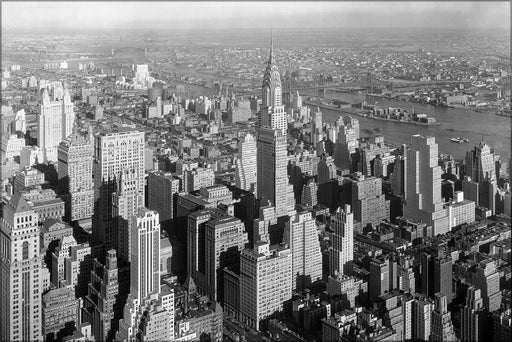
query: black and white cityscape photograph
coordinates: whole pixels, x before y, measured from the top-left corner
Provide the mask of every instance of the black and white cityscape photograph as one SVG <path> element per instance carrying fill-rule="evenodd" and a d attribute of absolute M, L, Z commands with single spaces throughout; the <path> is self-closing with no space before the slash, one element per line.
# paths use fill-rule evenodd
<path fill-rule="evenodd" d="M 180 1 L 1 1 L 0 221 L 0 342 L 21 341 L 62 342 L 153 342 L 176 341 L 247 342 L 511 342 L 511 266 L 511 1 L 414 1 Z"/>

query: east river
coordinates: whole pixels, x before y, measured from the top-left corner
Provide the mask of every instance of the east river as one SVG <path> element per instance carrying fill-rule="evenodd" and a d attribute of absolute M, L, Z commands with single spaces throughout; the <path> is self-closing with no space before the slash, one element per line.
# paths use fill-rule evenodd
<path fill-rule="evenodd" d="M 381 107 L 399 107 L 411 111 L 413 107 L 416 113 L 424 113 L 433 118 L 440 124 L 427 126 L 371 119 L 357 116 L 360 123 L 360 133 L 361 137 L 370 136 L 369 130 L 374 133 L 374 128 L 380 128 L 386 141 L 395 146 L 410 143 L 412 135 L 419 134 L 435 137 L 438 144 L 440 153 L 450 154 L 457 159 L 464 158 L 466 152 L 478 144 L 482 138 L 501 156 L 502 160 L 508 161 L 510 157 L 511 135 L 511 119 L 508 117 L 495 115 L 495 112 L 476 112 L 472 109 L 464 109 L 441 107 L 372 96 L 366 96 L 367 104 L 376 104 Z M 343 94 L 332 91 L 327 91 L 326 98 L 337 99 L 352 103 L 359 102 L 366 97 L 362 95 Z M 215 90 L 196 85 L 185 84 L 187 91 L 195 95 L 212 95 Z M 337 111 L 321 108 L 324 122 L 334 122 L 341 113 Z M 468 138 L 470 143 L 456 143 L 449 140 L 454 137 Z M 305 98 L 308 94 L 301 94 Z"/>
<path fill-rule="evenodd" d="M 476 146 L 483 137 L 490 146 L 507 161 L 510 156 L 511 132 L 511 125 L 509 117 L 495 115 L 495 112 L 476 112 L 471 109 L 464 109 L 441 107 L 372 96 L 366 96 L 367 104 L 376 104 L 381 107 L 399 107 L 410 110 L 414 109 L 415 113 L 424 113 L 436 119 L 439 124 L 427 126 L 370 119 L 357 116 L 360 123 L 360 133 L 362 137 L 369 136 L 368 130 L 374 131 L 374 128 L 381 128 L 384 139 L 394 145 L 409 144 L 412 135 L 417 134 L 435 136 L 436 141 L 439 145 L 439 152 L 450 154 L 457 159 L 463 158 L 468 150 Z M 331 99 L 337 99 L 349 102 L 356 102 L 364 96 L 337 93 L 329 90 L 326 96 Z M 338 111 L 321 108 L 324 122 L 334 122 L 340 114 Z M 469 143 L 454 143 L 449 140 L 453 137 L 469 138 Z"/>

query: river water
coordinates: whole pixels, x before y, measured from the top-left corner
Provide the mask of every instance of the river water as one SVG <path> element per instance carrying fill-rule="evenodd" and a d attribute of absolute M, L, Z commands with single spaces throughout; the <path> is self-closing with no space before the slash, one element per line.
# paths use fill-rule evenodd
<path fill-rule="evenodd" d="M 371 135 L 363 130 L 372 130 L 377 127 L 381 129 L 386 141 L 394 145 L 409 144 L 412 135 L 419 134 L 436 137 L 436 142 L 439 146 L 439 152 L 449 154 L 458 159 L 464 158 L 467 151 L 476 147 L 482 138 L 500 155 L 502 159 L 508 161 L 510 157 L 511 135 L 511 121 L 509 117 L 495 115 L 494 112 L 484 112 L 478 113 L 471 109 L 448 108 L 402 101 L 379 97 L 339 93 L 327 89 L 326 97 L 330 99 L 337 99 L 352 103 L 360 102 L 365 99 L 370 105 L 376 102 L 379 107 L 399 107 L 410 110 L 414 109 L 416 113 L 425 113 L 429 116 L 436 118 L 439 125 L 424 126 L 358 117 L 360 124 L 360 133 L 362 137 Z M 201 86 L 185 84 L 187 91 L 192 95 L 211 95 L 216 91 Z M 338 111 L 321 108 L 324 122 L 334 122 L 340 114 Z M 469 139 L 469 143 L 454 143 L 449 140 L 453 137 L 460 137 Z M 304 92 L 303 97 L 309 96 Z M 314 91 L 309 94 L 314 96 Z"/>
<path fill-rule="evenodd" d="M 394 145 L 409 144 L 412 135 L 417 134 L 435 136 L 439 147 L 439 152 L 450 154 L 457 159 L 463 158 L 468 150 L 477 145 L 482 138 L 490 145 L 501 158 L 506 160 L 510 159 L 511 133 L 510 117 L 498 116 L 492 112 L 478 113 L 471 109 L 464 109 L 441 107 L 371 96 L 366 96 L 366 101 L 370 104 L 377 102 L 377 106 L 386 107 L 399 107 L 410 110 L 414 108 L 415 113 L 424 113 L 436 119 L 439 125 L 423 126 L 358 117 L 360 124 L 360 135 L 364 137 L 371 135 L 362 130 L 367 129 L 372 130 L 377 127 L 381 129 L 385 139 Z M 365 95 L 340 94 L 332 91 L 328 91 L 326 97 L 353 103 L 365 98 Z M 334 122 L 340 113 L 336 111 L 322 108 L 324 122 Z M 469 143 L 454 143 L 449 140 L 453 137 L 469 138 Z"/>

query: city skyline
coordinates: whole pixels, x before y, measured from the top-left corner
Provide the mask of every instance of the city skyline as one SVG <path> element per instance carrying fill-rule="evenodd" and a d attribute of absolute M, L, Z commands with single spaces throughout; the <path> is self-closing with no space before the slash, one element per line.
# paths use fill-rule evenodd
<path fill-rule="evenodd" d="M 133 29 L 156 30 L 197 29 L 196 20 L 213 29 L 254 28 L 322 28 L 443 28 L 476 29 L 510 29 L 510 3 L 505 1 L 493 2 L 322 2 L 252 2 L 248 1 L 230 2 L 130 2 L 21 2 L 2 2 L 2 30 L 22 30 L 41 29 L 50 31 L 69 30 Z"/>
<path fill-rule="evenodd" d="M 349 3 L 300 3 L 291 11 L 289 3 L 191 3 L 186 4 L 156 3 L 143 4 L 94 3 L 93 8 L 70 4 L 43 6 L 32 4 L 29 35 L 21 29 L 3 35 L 0 129 L 0 340 L 61 342 L 80 341 L 133 342 L 153 341 L 272 342 L 370 342 L 385 341 L 508 342 L 512 326 L 511 283 L 511 214 L 510 158 L 511 88 L 510 43 L 505 35 L 488 31 L 458 31 L 437 27 L 437 31 L 394 27 L 405 11 L 421 13 L 431 27 L 459 12 L 451 25 L 480 25 L 499 16 L 491 10 L 481 12 L 479 24 L 468 13 L 489 7 L 471 3 L 430 4 L 364 3 L 362 10 Z M 202 33 L 174 34 L 159 28 L 158 23 L 171 12 L 203 29 Z M 260 30 L 205 31 L 207 26 L 215 27 L 259 20 Z M 352 13 L 351 35 L 328 23 L 332 15 L 343 24 L 341 13 Z M 286 29 L 287 19 L 330 26 L 325 29 Z M 87 30 L 89 16 L 101 31 L 79 33 L 66 26 L 72 18 L 76 27 Z M 123 25 L 125 19 L 132 22 L 132 32 L 101 28 L 102 24 Z M 54 18 L 56 33 L 34 28 Z M 150 17 L 156 23 L 150 31 L 141 27 Z M 387 26 L 388 31 L 372 28 L 367 22 Z"/>

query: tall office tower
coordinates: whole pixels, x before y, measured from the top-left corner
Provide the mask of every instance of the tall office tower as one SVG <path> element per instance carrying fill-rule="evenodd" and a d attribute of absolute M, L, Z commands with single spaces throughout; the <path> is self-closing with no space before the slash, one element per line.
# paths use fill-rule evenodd
<path fill-rule="evenodd" d="M 430 254 L 424 253 L 420 256 L 421 272 L 421 293 L 432 298 L 434 297 L 436 293 L 441 293 L 445 296 L 445 300 L 449 303 L 452 301 L 453 295 L 452 287 L 453 271 L 453 265 L 451 255 L 436 257 Z"/>
<path fill-rule="evenodd" d="M 83 314 L 83 321 L 91 323 L 93 333 L 95 340 L 102 341 L 112 341 L 119 326 L 119 312 L 120 310 L 118 297 L 119 291 L 119 282 L 116 250 L 107 250 L 106 264 L 104 265 L 96 259 L 94 259 L 89 281 L 88 294 L 85 300 Z"/>
<path fill-rule="evenodd" d="M 180 179 L 169 172 L 165 173 L 161 171 L 153 171 L 148 174 L 147 184 L 148 182 L 148 209 L 157 211 L 159 213 L 161 228 L 163 229 L 169 229 L 174 213 L 176 204 L 175 199 L 180 190 Z"/>
<path fill-rule="evenodd" d="M 454 342 L 459 341 L 456 337 L 453 326 L 450 313 L 447 309 L 447 305 L 446 296 L 442 294 L 438 293 L 435 296 L 435 307 L 432 313 L 431 324 L 431 330 L 430 341 L 435 342 L 452 341 Z"/>
<path fill-rule="evenodd" d="M 285 223 L 285 236 L 284 240 L 289 246 L 292 252 L 292 288 L 300 291 L 312 283 L 322 278 L 322 257 L 318 235 L 316 228 L 316 219 L 309 210 L 302 212 L 298 212 Z"/>
<path fill-rule="evenodd" d="M 481 295 L 483 299 L 483 305 L 488 312 L 492 312 L 500 308 L 502 300 L 502 293 L 500 290 L 500 279 L 499 272 L 496 265 L 496 261 L 488 259 L 480 262 L 476 269 L 471 272 L 471 281 L 475 286 L 481 290 Z"/>
<path fill-rule="evenodd" d="M 0 298 L 0 341 L 17 341 L 42 340 L 41 296 L 43 291 L 42 260 L 39 254 L 40 250 L 40 234 L 38 224 L 38 214 L 34 212 L 20 193 L 15 193 L 8 204 L 3 206 L 3 216 L 0 220 L 0 281 L 1 285 Z"/>
<path fill-rule="evenodd" d="M 311 140 L 314 148 L 315 146 L 316 148 L 317 143 L 322 140 L 323 136 L 322 130 L 323 130 L 322 116 L 322 112 L 320 111 L 318 107 L 317 106 L 317 110 L 313 115 L 311 129 Z"/>
<path fill-rule="evenodd" d="M 90 276 L 93 265 L 93 260 L 91 252 L 91 248 L 88 242 L 86 242 L 79 245 L 70 247 L 70 257 L 65 260 L 65 271 L 66 287 L 73 287 L 75 291 L 75 296 L 78 298 L 85 297 L 88 293 L 88 284 L 90 280 Z"/>
<path fill-rule="evenodd" d="M 463 180 L 462 181 L 462 190 L 464 195 L 464 199 L 469 200 L 475 202 L 475 205 L 479 205 L 479 197 L 480 199 L 479 190 L 479 183 L 475 182 L 472 178 L 468 176 L 464 176 Z"/>
<path fill-rule="evenodd" d="M 431 330 L 432 313 L 434 309 L 434 304 L 428 299 L 421 298 L 419 299 L 415 299 L 413 303 L 413 340 L 418 341 L 429 341 Z"/>
<path fill-rule="evenodd" d="M 262 87 L 262 101 L 258 123 L 259 128 L 269 128 L 281 131 L 282 136 L 286 137 L 287 133 L 287 118 L 284 106 L 282 104 L 282 93 L 281 78 L 277 66 L 273 57 L 273 38 L 271 41 L 270 55 L 264 75 Z"/>
<path fill-rule="evenodd" d="M 73 236 L 66 236 L 61 239 L 54 253 L 52 253 L 51 270 L 51 281 L 54 286 L 58 288 L 62 286 L 62 284 L 65 280 L 65 260 L 70 257 L 70 251 L 71 247 L 76 246 L 77 242 Z"/>
<path fill-rule="evenodd" d="M 359 139 L 360 135 L 359 120 L 356 118 L 349 115 L 343 117 L 343 121 L 344 125 L 349 127 L 353 129 L 354 139 L 357 141 Z"/>
<path fill-rule="evenodd" d="M 302 192 L 301 204 L 304 205 L 313 207 L 317 205 L 318 203 L 318 199 L 317 195 L 318 191 L 318 186 L 314 179 L 310 179 L 306 184 L 304 184 Z"/>
<path fill-rule="evenodd" d="M 324 154 L 325 155 L 322 155 L 320 160 L 318 164 L 318 175 L 317 177 L 319 186 L 330 181 L 332 179 L 336 177 L 336 166 L 333 158 Z"/>
<path fill-rule="evenodd" d="M 466 304 L 462 309 L 460 324 L 460 339 L 463 341 L 483 341 L 485 338 L 485 330 L 484 326 L 486 317 L 485 316 L 485 311 L 483 305 L 483 300 L 481 296 L 481 291 L 473 286 L 472 286 L 467 289 L 466 300 Z"/>
<path fill-rule="evenodd" d="M 287 198 L 288 186 L 287 166 L 288 162 L 287 153 L 287 145 L 286 136 L 282 134 L 279 130 L 275 130 L 267 128 L 264 128 L 259 131 L 257 146 L 257 197 L 268 199 L 276 209 L 276 213 L 277 217 L 285 216 L 288 212 Z"/>
<path fill-rule="evenodd" d="M 237 187 L 248 191 L 256 192 L 257 176 L 257 163 L 256 140 L 252 134 L 246 134 L 238 143 L 238 157 L 235 167 L 235 179 Z"/>
<path fill-rule="evenodd" d="M 261 206 L 259 209 L 259 213 L 258 217 L 254 219 L 253 224 L 253 231 L 251 245 L 254 245 L 255 242 L 262 241 L 270 243 L 270 230 L 271 226 L 275 226 L 277 223 L 277 217 L 275 212 L 275 208 L 271 206 Z"/>
<path fill-rule="evenodd" d="M 467 152 L 465 160 L 465 174 L 470 177 L 475 182 L 479 183 L 486 179 L 493 181 L 497 181 L 497 177 L 494 151 L 482 140 L 474 149 Z"/>
<path fill-rule="evenodd" d="M 406 178 L 405 169 L 405 157 L 406 145 L 402 145 L 401 152 L 395 156 L 395 160 L 393 170 L 391 176 L 390 175 L 391 181 L 391 188 L 394 194 L 404 197 L 405 195 L 405 182 Z"/>
<path fill-rule="evenodd" d="M 160 288 L 160 233 L 159 214 L 146 208 L 139 208 L 137 214 L 133 215 L 132 220 L 131 248 L 130 277 L 130 296 L 136 299 L 146 298 L 150 293 L 158 293 Z"/>
<path fill-rule="evenodd" d="M 66 217 L 72 221 L 78 221 L 83 224 L 93 216 L 94 201 L 93 162 L 93 138 L 91 134 L 85 135 L 76 131 L 60 143 L 58 150 L 58 172 L 59 184 L 65 193 L 69 194 L 66 199 Z"/>
<path fill-rule="evenodd" d="M 408 150 L 406 150 L 405 171 L 406 176 L 405 189 L 405 199 L 403 209 L 403 216 L 417 221 L 422 221 L 433 227 L 434 235 L 443 234 L 449 231 L 449 222 L 447 209 L 443 209 L 443 201 L 441 197 L 441 168 L 438 164 L 438 146 L 435 142 L 435 138 L 418 135 L 413 135 L 411 139 L 411 144 Z"/>
<path fill-rule="evenodd" d="M 206 294 L 212 300 L 223 302 L 224 290 L 224 284 L 222 274 L 222 270 L 239 262 L 239 252 L 244 249 L 248 241 L 248 236 L 244 224 L 241 220 L 230 215 L 218 209 L 211 209 L 196 211 L 188 216 L 187 238 L 188 252 L 188 274 L 193 278 L 198 290 L 202 294 Z"/>
<path fill-rule="evenodd" d="M 374 301 L 380 296 L 384 294 L 389 291 L 390 276 L 389 267 L 389 260 L 381 255 L 380 257 L 375 257 L 369 261 L 369 270 L 370 274 L 369 289 L 369 298 L 370 302 Z"/>
<path fill-rule="evenodd" d="M 338 169 L 343 170 L 353 170 L 352 163 L 352 156 L 355 152 L 358 145 L 357 138 L 359 132 L 356 132 L 356 128 L 351 125 L 343 125 L 343 124 L 339 126 L 338 136 L 335 147 L 334 156 L 334 160 L 336 165 Z"/>
<path fill-rule="evenodd" d="M 119 322 L 119 330 L 115 340 L 126 341 L 133 341 L 139 339 L 141 335 L 146 335 L 146 339 L 168 339 L 171 332 L 171 323 L 175 320 L 170 314 L 175 312 L 172 307 L 174 300 L 172 295 L 172 304 L 166 299 L 171 299 L 166 291 L 161 294 L 160 277 L 160 227 L 158 213 L 144 208 L 139 208 L 138 213 L 133 216 L 131 243 L 130 282 L 130 291 L 124 308 L 123 317 Z M 147 324 L 150 319 L 157 320 L 154 324 L 160 325 L 160 327 Z"/>
<path fill-rule="evenodd" d="M 300 110 L 302 108 L 303 104 L 302 98 L 299 93 L 297 90 L 293 97 L 293 110 L 296 111 Z"/>
<path fill-rule="evenodd" d="M 94 180 L 95 208 L 94 213 L 93 236 L 105 245 L 107 250 L 113 247 L 117 247 L 118 237 L 112 213 L 113 209 L 112 195 L 117 189 L 117 179 L 123 170 L 131 170 L 137 174 L 139 179 L 138 183 L 139 191 L 144 195 L 144 133 L 128 127 L 113 127 L 100 132 L 95 135 L 94 162 Z"/>
<path fill-rule="evenodd" d="M 450 254 L 446 256 L 437 257 L 433 260 L 434 264 L 434 285 L 433 287 L 434 293 L 441 293 L 445 296 L 447 304 L 450 304 L 453 298 L 452 282 L 453 280 L 453 265 L 452 258 Z"/>
<path fill-rule="evenodd" d="M 290 299 L 292 295 L 292 255 L 289 248 L 285 248 L 275 245 L 275 249 L 271 249 L 269 244 L 261 241 L 256 243 L 253 249 L 244 249 L 241 254 L 240 259 L 240 320 L 249 326 L 254 329 L 259 330 L 261 320 L 265 319 L 270 315 L 283 310 L 284 306 L 284 302 Z"/>
<path fill-rule="evenodd" d="M 351 179 L 352 197 L 351 201 L 354 211 L 354 220 L 360 222 L 361 226 L 365 227 L 370 224 L 375 227 L 384 219 L 390 219 L 390 202 L 387 200 L 382 192 L 382 178 L 368 177 L 360 175 L 356 175 Z"/>
<path fill-rule="evenodd" d="M 44 150 L 46 160 L 57 162 L 58 158 L 57 153 L 57 149 L 60 142 L 68 137 L 72 133 L 75 116 L 72 102 L 68 90 L 65 88 L 64 96 L 62 101 L 51 101 L 47 90 L 45 88 L 43 95 L 42 104 L 40 107 L 40 113 L 38 116 L 38 147 Z"/>
<path fill-rule="evenodd" d="M 478 190 L 479 197 L 478 200 L 478 205 L 486 208 L 491 210 L 492 215 L 500 214 L 499 210 L 497 213 L 497 202 L 496 197 L 498 193 L 498 186 L 496 180 L 485 179 L 479 183 Z"/>
<path fill-rule="evenodd" d="M 333 231 L 332 238 L 332 246 L 329 252 L 329 275 L 334 276 L 337 274 L 345 274 L 349 275 L 352 269 L 354 236 L 354 231 L 353 214 L 350 205 L 345 205 L 344 208 L 339 207 L 331 219 L 331 227 Z"/>
<path fill-rule="evenodd" d="M 397 286 L 399 290 L 408 293 L 415 294 L 416 290 L 416 280 L 413 268 L 413 263 L 410 257 L 406 256 L 400 256 L 398 265 L 397 266 L 398 286 Z"/>
<path fill-rule="evenodd" d="M 113 207 L 112 214 L 116 225 L 117 233 L 118 258 L 127 261 L 131 261 L 131 249 L 132 217 L 137 214 L 139 208 L 144 207 L 144 195 L 141 191 L 138 174 L 132 170 L 124 170 L 119 175 L 117 179 L 117 188 L 116 192 L 112 194 L 112 201 Z"/>

